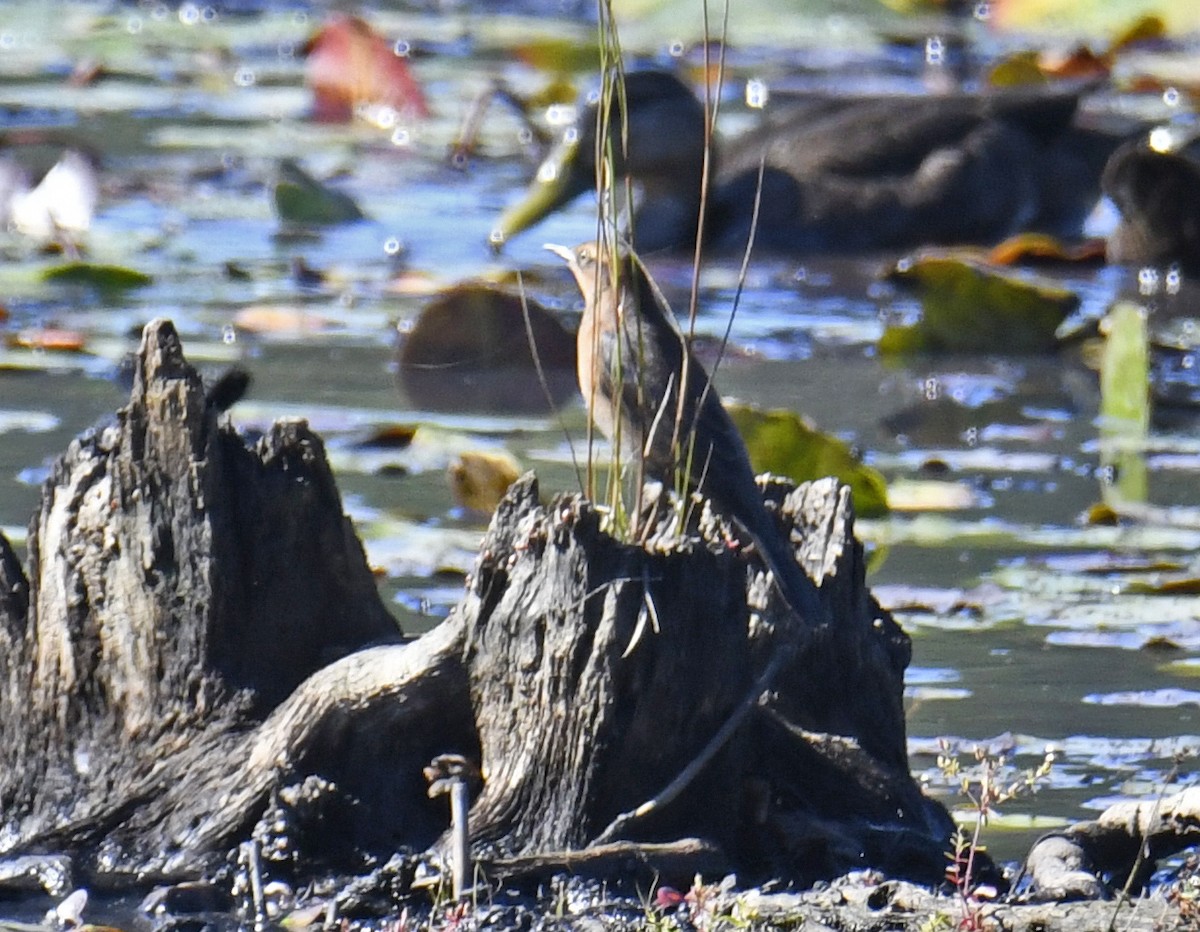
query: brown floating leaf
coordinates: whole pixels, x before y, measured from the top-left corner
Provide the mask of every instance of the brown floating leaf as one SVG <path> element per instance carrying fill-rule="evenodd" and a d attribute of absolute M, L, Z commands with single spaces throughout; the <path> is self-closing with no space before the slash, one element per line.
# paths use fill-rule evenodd
<path fill-rule="evenodd" d="M 1167 29 L 1164 20 L 1158 14 L 1147 14 L 1138 18 L 1116 37 L 1110 46 L 1109 53 L 1114 55 L 1130 48 L 1149 43 L 1159 43 L 1167 37 Z"/>
<path fill-rule="evenodd" d="M 423 92 L 394 45 L 376 32 L 361 18 L 336 12 L 302 48 L 307 57 L 306 80 L 313 93 L 313 119 L 325 122 L 345 122 L 351 119 L 360 105 L 375 105 L 389 107 L 404 116 L 424 118 L 430 114 Z"/>
<path fill-rule="evenodd" d="M 406 448 L 411 444 L 417 428 L 411 425 L 404 425 L 394 424 L 378 428 L 355 445 L 361 448 L 386 449 L 398 450 Z"/>
<path fill-rule="evenodd" d="M 1193 596 L 1200 595 L 1200 579 L 1193 577 L 1151 582 L 1140 580 L 1136 580 L 1129 583 L 1126 587 L 1127 591 L 1141 594 L 1171 596 Z"/>
<path fill-rule="evenodd" d="M 484 283 L 466 283 L 450 289 L 426 305 L 403 339 L 398 356 L 401 385 L 416 403 L 435 410 L 460 409 L 479 411 L 530 411 L 547 409 L 546 387 L 557 405 L 575 394 L 575 338 L 552 313 L 531 300 L 522 301 L 520 296 Z M 538 367 L 547 380 L 543 387 Z"/>
<path fill-rule="evenodd" d="M 12 335 L 8 341 L 10 347 L 60 352 L 83 352 L 87 343 L 85 336 L 77 331 L 55 328 L 29 328 Z"/>
<path fill-rule="evenodd" d="M 1053 284 L 1011 274 L 971 258 L 932 254 L 904 260 L 889 275 L 890 279 L 913 287 L 922 304 L 922 317 L 913 325 L 887 327 L 878 344 L 882 353 L 925 352 L 1043 353 L 1057 348 L 1056 329 L 1079 304 L 1078 295 Z"/>
<path fill-rule="evenodd" d="M 1038 68 L 1046 76 L 1059 79 L 1081 80 L 1107 78 L 1111 71 L 1111 56 L 1094 52 L 1089 46 L 1081 45 L 1064 54 L 1051 51 L 1042 52 L 1038 56 Z"/>
<path fill-rule="evenodd" d="M 1108 504 L 1101 502 L 1096 502 L 1088 508 L 1084 516 L 1085 523 L 1094 526 L 1112 527 L 1120 524 L 1120 518 L 1116 511 Z"/>
<path fill-rule="evenodd" d="M 995 265 L 1008 265 L 1042 263 L 1087 263 L 1099 265 L 1105 261 L 1105 242 L 1099 239 L 1091 239 L 1079 244 L 1065 244 L 1053 236 L 1037 233 L 1023 233 L 1008 238 L 991 249 L 987 255 L 988 261 Z"/>
<path fill-rule="evenodd" d="M 1146 651 L 1167 652 L 1173 652 L 1181 650 L 1181 646 L 1175 641 L 1167 637 L 1161 635 L 1148 638 L 1141 646 L 1141 649 Z"/>

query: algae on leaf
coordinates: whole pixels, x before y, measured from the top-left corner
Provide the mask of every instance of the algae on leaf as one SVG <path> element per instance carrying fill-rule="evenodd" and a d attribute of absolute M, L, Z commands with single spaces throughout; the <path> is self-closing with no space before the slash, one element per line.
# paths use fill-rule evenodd
<path fill-rule="evenodd" d="M 834 476 L 851 488 L 855 511 L 860 517 L 878 517 L 888 512 L 886 483 L 882 475 L 860 461 L 843 441 L 817 430 L 794 412 L 783 410 L 764 411 L 748 405 L 727 403 L 727 410 L 743 438 L 755 471 L 777 473 L 798 482 Z"/>
<path fill-rule="evenodd" d="M 901 261 L 888 277 L 912 287 L 921 302 L 921 319 L 908 326 L 888 326 L 878 342 L 883 354 L 918 352 L 1047 353 L 1058 347 L 1057 329 L 1079 305 L 1078 295 L 1055 285 L 1001 271 L 969 257 L 929 255 Z"/>

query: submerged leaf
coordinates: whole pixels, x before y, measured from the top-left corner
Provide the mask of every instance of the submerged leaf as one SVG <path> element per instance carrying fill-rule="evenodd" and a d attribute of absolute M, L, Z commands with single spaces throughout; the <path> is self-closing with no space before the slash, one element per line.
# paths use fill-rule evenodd
<path fill-rule="evenodd" d="M 727 403 L 726 408 L 744 440 L 755 471 L 781 474 L 799 482 L 834 476 L 851 488 L 856 513 L 864 517 L 880 516 L 888 511 L 886 482 L 879 472 L 861 463 L 843 441 L 817 430 L 794 412 L 783 410 L 764 411 L 748 405 Z"/>
<path fill-rule="evenodd" d="M 600 57 L 595 41 L 582 41 L 574 36 L 552 35 L 534 35 L 511 50 L 518 60 L 535 69 L 558 75 L 567 75 L 596 70 L 600 65 Z M 570 103 L 576 99 L 577 93 L 568 80 L 560 78 L 553 82 L 550 98 L 545 90 L 540 93 L 538 103 L 545 99 L 545 105 L 552 103 Z"/>
<path fill-rule="evenodd" d="M 888 326 L 878 342 L 881 353 L 898 353 L 915 351 L 946 352 L 1036 353 L 1052 352 L 1058 345 L 1056 330 L 1079 305 L 1079 297 L 1065 288 L 1000 271 L 974 259 L 937 255 L 929 255 L 901 261 L 889 277 L 913 287 L 921 300 L 922 316 L 915 324 L 901 327 Z"/>

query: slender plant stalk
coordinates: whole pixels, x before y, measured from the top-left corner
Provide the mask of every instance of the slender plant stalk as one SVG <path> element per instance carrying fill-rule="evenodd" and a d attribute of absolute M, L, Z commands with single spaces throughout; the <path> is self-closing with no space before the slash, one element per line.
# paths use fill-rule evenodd
<path fill-rule="evenodd" d="M 555 420 L 565 437 L 576 477 L 580 480 L 580 491 L 587 494 L 582 482 L 579 462 L 576 449 L 569 430 L 567 428 L 549 385 L 545 370 L 540 359 L 529 312 L 527 295 L 520 269 L 517 269 L 517 283 L 527 341 L 541 388 Z"/>
<path fill-rule="evenodd" d="M 617 144 L 624 155 L 628 146 L 628 120 L 620 39 L 610 0 L 597 0 L 601 85 L 596 115 L 596 150 L 598 211 L 596 237 L 614 275 L 620 275 L 618 228 L 620 185 L 616 176 Z M 678 530 L 688 521 L 690 478 L 696 474 L 695 451 L 696 425 L 688 422 L 686 407 L 689 379 L 694 377 L 690 349 L 695 336 L 704 245 L 704 221 L 710 196 L 714 162 L 714 135 L 725 71 L 724 51 L 731 6 L 727 0 L 723 3 L 715 86 L 706 80 L 704 86 L 704 144 L 699 205 L 687 323 L 684 338 L 687 349 L 677 386 L 670 447 L 677 463 L 674 479 L 677 501 L 684 503 L 677 513 Z M 621 437 L 623 427 L 619 415 L 615 419 L 607 494 L 614 531 L 637 537 L 637 524 L 643 510 L 644 467 L 648 449 L 643 449 L 633 464 L 620 462 L 628 438 Z M 743 255 L 734 300 L 721 342 L 721 356 L 727 345 L 746 278 L 758 220 L 763 172 L 760 166 L 749 238 Z M 623 367 L 635 362 L 621 357 L 628 352 L 636 354 L 636 373 L 644 372 L 645 347 L 640 322 L 636 322 L 636 345 L 629 346 L 623 336 L 616 340 L 611 377 L 615 384 L 621 384 Z M 640 377 L 636 389 L 638 406 L 659 411 L 644 443 L 651 444 L 663 413 L 664 398 L 648 398 Z M 712 73 L 711 31 L 707 0 L 702 3 L 704 74 Z M 593 498 L 596 488 L 593 442 L 595 429 L 589 418 L 587 436 L 589 449 L 586 489 Z M 634 467 L 632 505 L 626 509 L 621 482 L 630 465 Z M 698 413 L 708 392 L 712 390 L 712 375 L 708 376 L 692 417 Z M 630 179 L 624 178 L 624 205 L 634 202 Z M 665 311 L 669 306 L 656 287 L 653 294 Z M 595 358 L 601 358 L 597 332 L 592 350 Z M 585 400 L 592 410 L 598 400 L 594 383 L 593 397 Z M 621 119 L 619 127 L 613 125 L 614 102 Z M 620 295 L 620 282 L 615 280 L 609 284 Z M 602 269 L 597 264 L 597 292 Z"/>

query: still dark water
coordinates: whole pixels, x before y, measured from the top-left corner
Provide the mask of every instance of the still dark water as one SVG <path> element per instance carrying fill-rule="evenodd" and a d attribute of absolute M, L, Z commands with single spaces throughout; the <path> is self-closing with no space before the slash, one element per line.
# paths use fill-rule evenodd
<path fill-rule="evenodd" d="M 90 259 L 130 266 L 154 276 L 151 286 L 115 295 L 41 283 L 36 272 L 51 261 L 17 233 L 0 238 L 0 334 L 10 343 L 31 328 L 60 327 L 83 335 L 82 353 L 0 349 L 0 527 L 21 540 L 48 464 L 77 433 L 112 413 L 126 398 L 119 366 L 147 319 L 170 316 L 183 334 L 189 358 L 213 375 L 235 361 L 253 372 L 252 396 L 233 410 L 234 421 L 253 431 L 282 416 L 306 416 L 327 440 L 345 500 L 405 630 L 425 630 L 455 602 L 483 525 L 456 506 L 443 472 L 462 450 L 507 450 L 540 475 L 544 490 L 579 488 L 563 427 L 581 448 L 584 415 L 574 402 L 558 417 L 423 411 L 396 384 L 395 343 L 437 289 L 471 277 L 523 270 L 530 292 L 574 321 L 575 287 L 542 242 L 576 243 L 594 234 L 593 206 L 582 201 L 493 256 L 485 243 L 491 226 L 532 174 L 537 160 L 512 113 L 496 106 L 483 121 L 479 148 L 465 169 L 450 167 L 445 156 L 472 97 L 495 75 L 528 92 L 548 83 L 549 73 L 522 63 L 543 39 L 593 41 L 587 18 L 457 9 L 366 10 L 380 31 L 405 38 L 435 113 L 421 124 L 320 126 L 309 123 L 298 46 L 322 15 L 316 5 L 228 9 L 201 5 L 31 2 L 0 6 L 0 119 L 7 131 L 34 129 L 86 144 L 101 156 L 102 195 L 86 243 Z M 934 766 L 938 739 L 1012 749 L 1015 767 L 1033 767 L 1052 746 L 1059 760 L 1036 797 L 1009 806 L 985 836 L 994 854 L 1014 858 L 1054 820 L 1087 818 L 1117 798 L 1155 794 L 1167 777 L 1190 782 L 1200 733 L 1200 598 L 1164 592 L 1162 581 L 1199 577 L 1200 448 L 1194 412 L 1156 423 L 1144 452 L 1157 518 L 1113 527 L 1088 526 L 1081 517 L 1100 496 L 1097 378 L 1074 349 L 1049 357 L 946 357 L 884 363 L 873 350 L 882 318 L 911 300 L 878 279 L 892 255 L 755 263 L 733 325 L 734 354 L 721 365 L 725 396 L 800 412 L 854 444 L 907 501 L 916 483 L 936 482 L 935 506 L 916 504 L 858 528 L 876 556 L 871 585 L 914 637 L 908 718 L 913 767 L 952 808 L 960 797 Z M 731 88 L 751 77 L 815 87 L 913 91 L 924 78 L 920 46 L 884 44 L 876 28 L 921 35 L 921 24 L 892 18 L 864 0 L 812 11 L 796 30 L 814 44 L 776 49 L 757 34 L 731 53 Z M 306 237 L 281 237 L 267 190 L 278 158 L 288 154 L 355 197 L 370 219 Z M 731 308 L 737 263 L 714 263 L 703 274 L 699 329 L 719 335 Z M 1083 269 L 1067 278 L 1084 296 L 1083 315 L 1099 315 L 1116 294 L 1136 289 L 1135 271 Z M 626 50 L 666 60 L 676 36 L 651 19 L 631 27 Z M 413 444 L 401 452 L 363 449 L 360 439 L 387 425 L 418 426 Z M 1186 291 L 1145 296 L 1157 319 L 1200 316 Z M 669 295 L 684 295 L 689 267 L 669 261 L 653 265 Z M 84 59 L 103 62 L 108 76 L 88 86 L 68 86 L 64 78 Z M 976 26 L 979 57 L 1018 43 Z M 1163 101 L 1144 94 L 1123 102 L 1153 117 Z M 293 274 L 297 259 L 325 274 L 316 284 Z M 21 149 L 15 157 L 50 164 L 45 146 Z M 729 126 L 746 123 L 733 94 Z"/>

